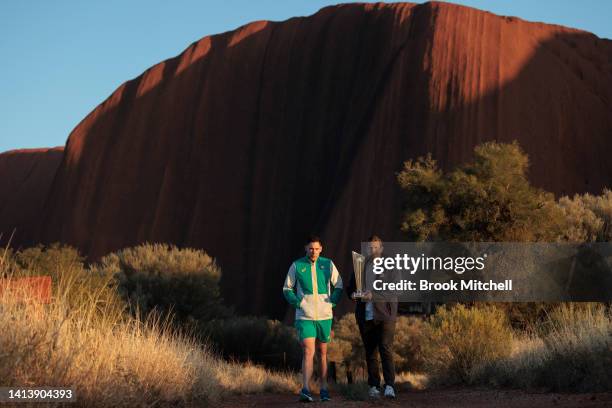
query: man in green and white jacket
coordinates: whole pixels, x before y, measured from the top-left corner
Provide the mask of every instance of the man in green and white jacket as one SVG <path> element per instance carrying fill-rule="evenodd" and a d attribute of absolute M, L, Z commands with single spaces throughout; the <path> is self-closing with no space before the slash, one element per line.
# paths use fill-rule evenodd
<path fill-rule="evenodd" d="M 319 353 L 320 359 L 321 402 L 330 400 L 327 384 L 327 344 L 330 340 L 333 314 L 332 308 L 340 301 L 342 294 L 342 280 L 337 268 L 331 260 L 320 256 L 323 248 L 319 237 L 309 237 L 305 245 L 306 256 L 293 262 L 289 268 L 283 289 L 283 293 L 287 301 L 296 308 L 295 323 L 303 353 L 302 367 L 303 383 L 303 388 L 300 394 L 300 400 L 310 402 L 314 401 L 309 390 L 309 381 L 313 371 L 313 362 L 315 346 Z"/>

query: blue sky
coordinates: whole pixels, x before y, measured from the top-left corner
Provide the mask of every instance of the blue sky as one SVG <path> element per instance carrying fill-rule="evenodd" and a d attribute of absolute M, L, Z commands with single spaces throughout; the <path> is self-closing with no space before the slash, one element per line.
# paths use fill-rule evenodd
<path fill-rule="evenodd" d="M 254 20 L 283 20 L 293 16 L 310 15 L 322 7 L 336 2 L 317 0 L 272 1 L 268 0 L 185 1 L 141 0 L 120 1 L 116 0 L 92 1 L 1 0 L 0 9 L 0 152 L 18 148 L 47 147 L 63 145 L 72 129 L 96 106 L 106 98 L 123 82 L 137 76 L 151 65 L 178 54 L 192 42 L 204 36 L 229 30 Z M 587 30 L 603 38 L 612 38 L 612 2 L 607 0 L 570 1 L 566 0 L 508 0 L 502 1 L 462 0 L 453 2 L 486 10 L 498 14 L 515 16 L 528 20 L 559 24 Z"/>

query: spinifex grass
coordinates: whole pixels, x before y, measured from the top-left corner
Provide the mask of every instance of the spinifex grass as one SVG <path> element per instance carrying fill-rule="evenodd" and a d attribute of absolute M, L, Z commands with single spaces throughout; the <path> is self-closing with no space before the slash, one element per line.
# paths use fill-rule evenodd
<path fill-rule="evenodd" d="M 227 363 L 214 356 L 190 337 L 173 329 L 169 320 L 153 316 L 140 321 L 124 313 L 124 305 L 117 296 L 111 277 L 94 276 L 86 269 L 62 270 L 54 286 L 52 302 L 48 305 L 29 300 L 26 293 L 17 294 L 5 290 L 0 297 L 0 383 L 7 386 L 55 386 L 70 387 L 75 390 L 79 405 L 88 406 L 200 405 L 217 400 L 225 393 L 275 391 L 294 391 L 299 387 L 291 375 L 275 374 L 254 366 L 245 366 Z M 3 273 L 9 269 L 4 263 Z"/>

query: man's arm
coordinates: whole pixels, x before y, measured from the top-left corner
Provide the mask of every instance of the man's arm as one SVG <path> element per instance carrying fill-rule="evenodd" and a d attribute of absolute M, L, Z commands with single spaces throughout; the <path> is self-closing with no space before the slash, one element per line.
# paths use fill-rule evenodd
<path fill-rule="evenodd" d="M 298 299 L 294 289 L 296 284 L 296 270 L 295 265 L 296 264 L 292 263 L 287 274 L 283 288 L 283 294 L 288 303 L 297 309 L 301 303 L 301 299 Z"/>
<path fill-rule="evenodd" d="M 334 307 L 340 300 L 342 295 L 343 289 L 343 284 L 342 279 L 338 270 L 333 262 L 331 262 L 332 270 L 331 277 L 330 281 L 334 289 L 331 295 L 330 300 Z"/>

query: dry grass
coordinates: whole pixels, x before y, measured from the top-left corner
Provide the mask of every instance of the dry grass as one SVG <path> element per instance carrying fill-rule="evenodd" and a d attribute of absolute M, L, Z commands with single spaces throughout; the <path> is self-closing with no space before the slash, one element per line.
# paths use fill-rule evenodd
<path fill-rule="evenodd" d="M 489 362 L 481 367 L 477 376 L 479 382 L 514 387 L 544 387 L 548 389 L 562 391 L 608 391 L 612 389 L 612 317 L 603 305 L 595 304 L 585 304 L 579 305 L 570 304 L 561 306 L 552 313 L 536 334 L 515 339 L 512 343 L 512 352 L 508 357 Z"/>
<path fill-rule="evenodd" d="M 513 342 L 514 335 L 505 314 L 498 309 L 487 306 L 476 308 L 468 308 L 459 304 L 454 306 L 441 308 L 429 320 L 425 329 L 425 338 L 422 346 L 425 370 L 431 375 L 431 381 L 439 383 L 472 383 L 475 373 L 483 364 L 501 359 L 510 354 L 509 345 Z"/>
<path fill-rule="evenodd" d="M 395 381 L 398 386 L 406 386 L 410 389 L 415 390 L 423 390 L 428 387 L 429 379 L 428 375 L 424 373 L 412 372 L 403 372 L 396 375 Z"/>
<path fill-rule="evenodd" d="M 62 386 L 75 388 L 79 406 L 199 406 L 214 403 L 227 393 L 250 393 L 267 391 L 284 392 L 298 390 L 299 386 L 293 376 L 273 373 L 255 366 L 226 363 L 213 355 L 189 337 L 170 328 L 169 322 L 151 317 L 143 323 L 122 313 L 121 303 L 111 302 L 113 287 L 98 285 L 96 290 L 83 286 L 78 278 L 65 278 L 56 290 L 50 305 L 19 301 L 15 293 L 4 291 L 0 298 L 0 383 L 6 386 Z"/>
<path fill-rule="evenodd" d="M 297 392 L 301 386 L 297 375 L 293 373 L 272 372 L 261 367 L 250 364 L 228 363 L 222 360 L 216 360 L 216 364 L 214 367 L 215 377 L 222 389 L 233 394 L 244 394 L 266 392 L 282 393 L 285 392 Z"/>

